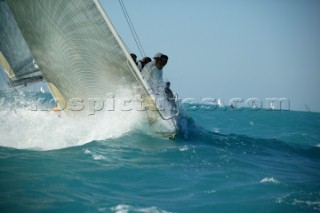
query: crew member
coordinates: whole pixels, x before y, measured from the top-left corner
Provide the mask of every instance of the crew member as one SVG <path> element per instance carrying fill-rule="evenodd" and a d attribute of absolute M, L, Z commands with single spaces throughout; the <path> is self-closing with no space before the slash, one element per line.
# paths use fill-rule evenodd
<path fill-rule="evenodd" d="M 152 90 L 155 94 L 159 94 L 159 93 L 163 92 L 165 85 L 163 81 L 163 67 L 167 64 L 168 60 L 168 56 L 165 55 L 161 53 L 157 53 L 154 57 L 154 61 L 150 62 L 146 65 L 145 66 L 142 71 L 142 74 L 144 78 L 149 85 Z"/>

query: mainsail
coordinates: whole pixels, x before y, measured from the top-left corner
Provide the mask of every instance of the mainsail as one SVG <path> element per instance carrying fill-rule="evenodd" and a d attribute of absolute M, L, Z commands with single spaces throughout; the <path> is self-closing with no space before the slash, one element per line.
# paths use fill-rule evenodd
<path fill-rule="evenodd" d="M 148 86 L 144 81 L 139 71 L 134 63 L 131 59 L 130 55 L 101 6 L 98 0 L 62 0 L 54 1 L 32 0 L 6 0 L 8 5 L 23 36 L 32 55 L 39 67 L 44 78 L 47 82 L 54 96 L 59 99 L 59 105 L 67 105 L 71 99 L 77 98 L 87 101 L 93 98 L 105 98 L 109 92 L 116 96 L 118 91 L 125 89 L 138 93 L 146 100 L 145 103 L 153 104 L 155 101 Z M 162 116 L 159 110 L 152 110 L 147 113 L 153 124 L 158 120 L 158 131 L 164 133 L 175 133 L 176 129 L 174 120 L 170 117 Z"/>

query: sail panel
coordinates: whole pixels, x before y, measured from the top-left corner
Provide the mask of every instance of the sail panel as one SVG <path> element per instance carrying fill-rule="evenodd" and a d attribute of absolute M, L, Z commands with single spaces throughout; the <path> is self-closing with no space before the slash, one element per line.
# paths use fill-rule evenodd
<path fill-rule="evenodd" d="M 12 14 L 6 2 L 2 0 L 0 0 L 0 61 L 1 65 L 4 69 L 10 78 L 16 82 L 20 82 L 18 80 L 37 77 L 43 76 L 36 67 L 34 63 L 34 59 L 22 35 Z"/>

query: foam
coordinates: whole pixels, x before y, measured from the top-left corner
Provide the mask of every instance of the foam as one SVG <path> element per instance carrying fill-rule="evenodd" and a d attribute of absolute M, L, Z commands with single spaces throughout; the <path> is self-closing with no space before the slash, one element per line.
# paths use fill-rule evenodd
<path fill-rule="evenodd" d="M 267 177 L 263 178 L 261 181 L 260 179 L 260 183 L 275 183 L 276 184 L 281 183 L 279 181 L 272 177 Z"/>
<path fill-rule="evenodd" d="M 84 154 L 91 155 L 93 160 L 107 160 L 107 158 L 105 156 L 97 154 L 88 149 L 85 149 L 84 152 Z"/>
<path fill-rule="evenodd" d="M 111 208 L 112 211 L 118 213 L 138 212 L 149 213 L 169 213 L 169 212 L 158 208 L 153 206 L 151 207 L 141 208 L 135 207 L 128 205 L 122 204 L 120 204 L 116 206 Z"/>
<path fill-rule="evenodd" d="M 67 116 L 64 112 L 42 111 L 32 111 L 25 108 L 6 108 L 1 110 L 0 111 L 0 133 L 1 137 L 0 146 L 22 149 L 49 150 L 67 148 L 67 147 L 78 146 L 88 143 L 95 140 L 96 141 L 119 137 L 128 132 L 141 128 L 143 116 L 143 112 L 135 110 L 129 111 L 122 111 L 118 110 L 112 111 L 100 111 L 95 113 L 95 115 L 89 115 L 77 117 Z"/>
<path fill-rule="evenodd" d="M 320 209 L 320 201 L 313 201 L 305 200 L 307 201 L 295 199 L 294 200 L 292 203 L 292 205 L 307 205 L 310 209 L 310 207 L 317 211 L 319 211 Z"/>

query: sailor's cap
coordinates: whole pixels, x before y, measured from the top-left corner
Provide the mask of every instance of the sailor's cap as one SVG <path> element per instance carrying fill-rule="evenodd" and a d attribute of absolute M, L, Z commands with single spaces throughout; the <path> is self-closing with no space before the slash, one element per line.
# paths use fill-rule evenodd
<path fill-rule="evenodd" d="M 161 53 L 157 53 L 156 55 L 155 53 L 154 59 L 159 58 L 164 54 Z"/>

